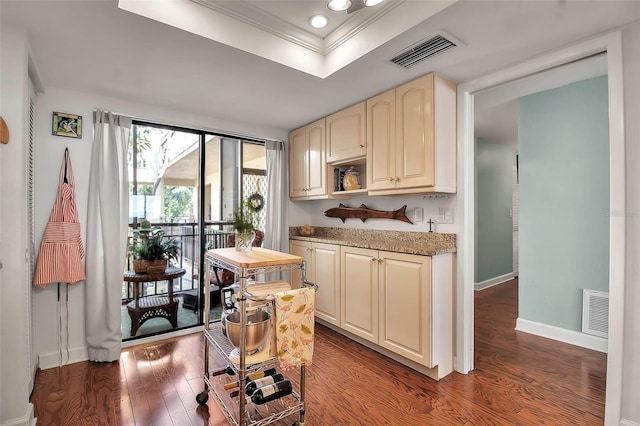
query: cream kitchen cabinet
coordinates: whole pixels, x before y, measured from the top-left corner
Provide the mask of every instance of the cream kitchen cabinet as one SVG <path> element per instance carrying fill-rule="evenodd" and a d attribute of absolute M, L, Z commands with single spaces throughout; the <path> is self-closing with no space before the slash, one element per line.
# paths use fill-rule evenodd
<path fill-rule="evenodd" d="M 327 196 L 326 179 L 325 140 L 325 119 L 323 118 L 304 127 L 290 132 L 289 138 L 290 146 L 290 198 L 296 198 L 301 199 L 315 197 Z"/>
<path fill-rule="evenodd" d="M 302 257 L 306 262 L 306 272 L 308 280 L 318 285 L 318 289 L 315 296 L 315 316 L 331 324 L 340 326 L 340 246 L 331 244 L 292 240 L 290 240 L 290 253 Z M 293 270 L 291 274 L 291 283 L 301 283 L 300 270 Z"/>
<path fill-rule="evenodd" d="M 341 297 L 342 319 L 340 326 L 342 330 L 374 344 L 373 348 L 389 356 L 400 355 L 398 360 L 436 379 L 443 377 L 453 370 L 453 254 L 445 254 L 432 257 L 341 246 Z"/>
<path fill-rule="evenodd" d="M 326 145 L 327 163 L 343 162 L 349 160 L 365 157 L 367 153 L 366 144 L 366 106 L 364 101 L 330 115 L 326 119 Z"/>
<path fill-rule="evenodd" d="M 394 194 L 435 192 L 456 193 L 456 85 L 436 74 L 432 73 L 367 100 L 367 188 L 370 195 L 390 195 Z"/>
<path fill-rule="evenodd" d="M 378 320 L 379 304 L 377 251 L 373 250 L 343 246 L 341 252 L 341 298 L 342 320 L 340 325 L 344 330 L 377 344 L 379 327 Z"/>

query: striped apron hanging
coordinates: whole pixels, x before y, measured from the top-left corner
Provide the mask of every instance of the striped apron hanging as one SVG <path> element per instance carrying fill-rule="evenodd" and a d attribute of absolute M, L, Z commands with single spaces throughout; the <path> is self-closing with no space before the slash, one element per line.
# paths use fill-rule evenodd
<path fill-rule="evenodd" d="M 68 147 L 65 151 L 60 174 L 59 186 L 56 200 L 43 236 L 35 270 L 34 286 L 43 287 L 50 283 L 59 282 L 72 284 L 87 279 L 83 263 L 84 249 L 81 237 L 81 229 L 77 213 L 75 198 L 75 183 Z"/>

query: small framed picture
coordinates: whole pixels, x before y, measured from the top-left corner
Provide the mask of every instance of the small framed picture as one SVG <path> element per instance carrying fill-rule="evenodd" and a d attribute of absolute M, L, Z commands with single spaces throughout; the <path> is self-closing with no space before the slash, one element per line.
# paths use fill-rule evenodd
<path fill-rule="evenodd" d="M 57 112 L 53 112 L 52 127 L 52 135 L 76 138 L 82 138 L 82 116 L 78 115 Z"/>

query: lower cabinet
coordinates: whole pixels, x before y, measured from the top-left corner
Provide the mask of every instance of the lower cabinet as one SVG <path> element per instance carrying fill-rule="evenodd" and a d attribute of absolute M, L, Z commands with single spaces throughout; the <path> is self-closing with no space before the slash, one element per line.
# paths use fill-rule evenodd
<path fill-rule="evenodd" d="M 411 360 L 433 368 L 431 353 L 431 257 L 348 247 L 342 247 L 342 254 L 342 328 Z"/>
<path fill-rule="evenodd" d="M 453 290 L 454 254 L 449 253 L 432 256 L 426 256 L 292 240 L 290 244 L 291 253 L 305 258 L 307 262 L 308 278 L 319 285 L 316 295 L 316 316 L 336 329 L 370 347 L 438 380 L 453 371 Z"/>
<path fill-rule="evenodd" d="M 339 326 L 341 321 L 340 314 L 340 246 L 329 244 L 292 240 L 290 240 L 290 253 L 301 257 L 306 260 L 307 270 L 307 279 L 317 284 L 318 288 L 315 297 L 315 316 L 331 324 Z M 300 270 L 293 270 L 291 274 L 292 283 L 300 283 Z"/>

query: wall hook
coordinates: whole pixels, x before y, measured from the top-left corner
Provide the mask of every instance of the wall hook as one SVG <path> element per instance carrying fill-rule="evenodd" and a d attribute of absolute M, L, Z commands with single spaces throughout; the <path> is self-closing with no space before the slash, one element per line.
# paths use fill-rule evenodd
<path fill-rule="evenodd" d="M 10 138 L 9 130 L 4 120 L 0 115 L 0 142 L 6 144 L 9 142 L 9 136 Z"/>

